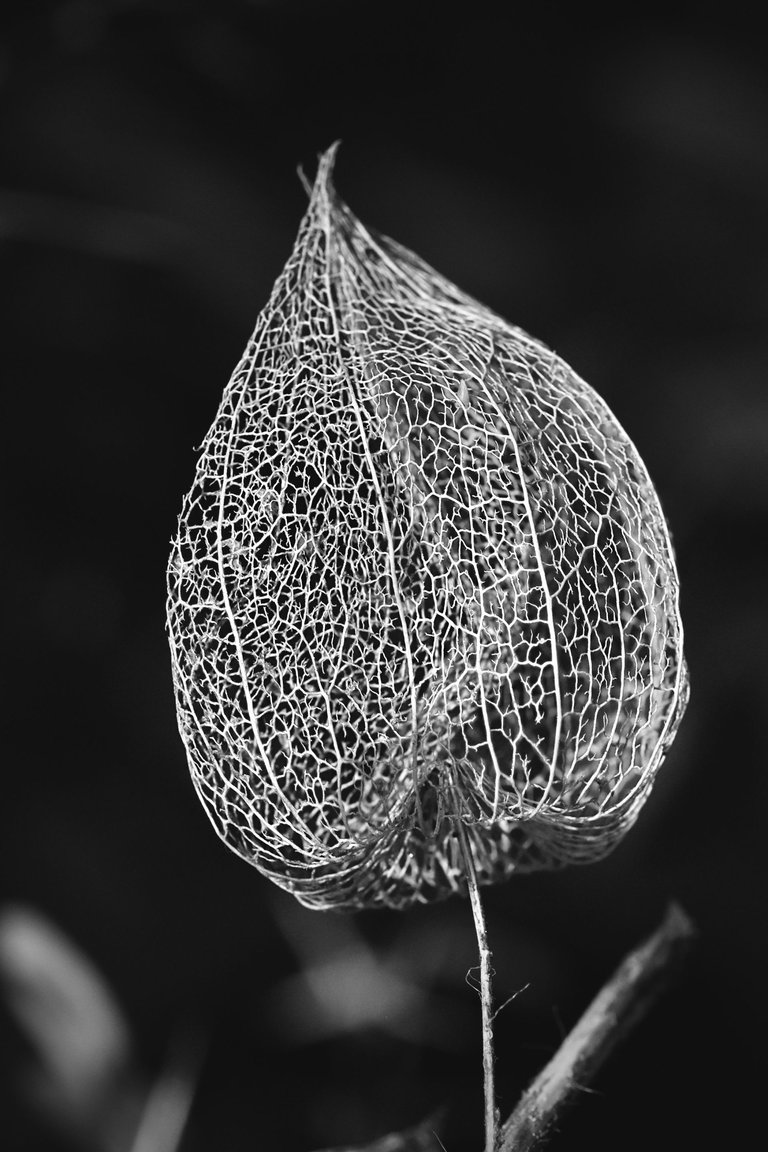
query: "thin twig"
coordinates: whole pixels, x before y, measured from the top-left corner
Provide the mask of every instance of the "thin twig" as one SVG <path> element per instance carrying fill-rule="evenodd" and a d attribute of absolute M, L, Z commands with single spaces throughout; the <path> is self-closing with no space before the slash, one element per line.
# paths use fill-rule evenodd
<path fill-rule="evenodd" d="M 565 1108 L 592 1078 L 620 1039 L 638 1022 L 662 991 L 681 958 L 689 948 L 694 934 L 693 924 L 680 907 L 674 904 L 669 907 L 660 926 L 645 942 L 627 956 L 563 1042 L 555 1055 L 524 1094 L 514 1111 L 502 1127 L 499 1152 L 527 1152 L 541 1144 Z"/>
<path fill-rule="evenodd" d="M 497 1144 L 498 1118 L 495 1099 L 494 1069 L 493 1021 L 491 952 L 488 946 L 486 923 L 478 886 L 475 866 L 464 825 L 459 816 L 457 820 L 458 833 L 464 858 L 468 890 L 477 939 L 480 964 L 480 987 L 482 1022 L 485 1120 L 485 1152 L 495 1152 Z"/>

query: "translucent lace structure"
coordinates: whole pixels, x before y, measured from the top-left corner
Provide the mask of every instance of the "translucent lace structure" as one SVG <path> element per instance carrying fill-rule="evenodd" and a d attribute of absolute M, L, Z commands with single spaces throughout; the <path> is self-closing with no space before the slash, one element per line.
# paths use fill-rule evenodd
<path fill-rule="evenodd" d="M 676 568 L 660 503 L 636 449 L 600 397 L 552 351 L 473 300 L 403 247 L 364 228 L 336 194 L 331 182 L 334 148 L 322 156 L 310 203 L 288 263 L 277 281 L 203 445 L 192 489 L 184 502 L 168 568 L 168 621 L 179 723 L 196 789 L 217 832 L 233 850 L 309 907 L 323 908 L 401 907 L 465 889 L 465 864 L 456 822 L 462 820 L 481 885 L 523 871 L 597 859 L 611 849 L 636 818 L 679 723 L 687 698 Z"/>

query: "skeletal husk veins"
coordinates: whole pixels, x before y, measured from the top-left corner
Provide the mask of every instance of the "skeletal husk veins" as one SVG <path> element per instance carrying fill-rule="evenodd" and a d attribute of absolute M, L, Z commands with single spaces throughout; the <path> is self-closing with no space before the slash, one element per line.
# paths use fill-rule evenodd
<path fill-rule="evenodd" d="M 193 486 L 184 503 L 168 569 L 168 619 L 179 722 L 195 786 L 213 824 L 228 845 L 309 907 L 403 906 L 463 889 L 465 877 L 457 820 L 465 827 L 480 884 L 523 871 L 597 859 L 633 824 L 676 729 L 688 697 L 675 563 L 660 503 L 636 449 L 600 397 L 548 348 L 471 299 L 397 243 L 366 230 L 334 192 L 332 148 L 321 158 L 314 189 L 292 253 L 228 386 L 202 449 Z"/>

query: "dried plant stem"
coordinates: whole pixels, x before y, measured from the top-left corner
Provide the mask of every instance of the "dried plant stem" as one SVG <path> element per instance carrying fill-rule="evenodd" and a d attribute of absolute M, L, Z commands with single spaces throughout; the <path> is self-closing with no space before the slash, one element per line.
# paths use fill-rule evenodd
<path fill-rule="evenodd" d="M 599 993 L 561 1045 L 555 1055 L 524 1094 L 514 1111 L 502 1127 L 499 1152 L 526 1152 L 539 1146 L 561 1114 L 578 1092 L 586 1086 L 618 1042 L 644 1014 L 666 985 L 679 960 L 687 950 L 694 934 L 692 922 L 678 906 L 671 905 L 658 929 L 642 944 L 627 956 L 609 981 Z"/>
<path fill-rule="evenodd" d="M 490 954 L 474 864 L 464 826 L 459 822 L 458 833 L 465 862 L 481 960 L 481 988 L 483 1011 L 483 1047 L 485 1076 L 486 1132 L 485 1152 L 531 1152 L 543 1143 L 566 1108 L 586 1086 L 616 1045 L 645 1014 L 664 989 L 691 944 L 695 930 L 688 916 L 676 905 L 670 905 L 660 926 L 646 941 L 628 955 L 563 1042 L 557 1052 L 523 1096 L 514 1111 L 498 1131 L 498 1119 L 494 1104 L 494 1093 Z M 365 1146 L 340 1149 L 336 1152 L 404 1152 L 415 1147 L 436 1150 L 444 1148 L 435 1131 L 436 1120 L 433 1116 L 411 1131 L 392 1134 Z"/>
<path fill-rule="evenodd" d="M 457 819 L 458 833 L 464 858 L 467 884 L 477 940 L 480 965 L 480 988 L 482 1023 L 485 1123 L 485 1152 L 495 1152 L 498 1138 L 498 1116 L 495 1099 L 493 1025 L 492 978 L 491 954 L 488 944 L 486 925 L 476 874 L 475 864 L 463 822 Z"/>

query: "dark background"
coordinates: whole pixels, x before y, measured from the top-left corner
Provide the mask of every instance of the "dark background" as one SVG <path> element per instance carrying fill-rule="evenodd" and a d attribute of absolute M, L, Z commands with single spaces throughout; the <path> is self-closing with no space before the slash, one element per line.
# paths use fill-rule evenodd
<path fill-rule="evenodd" d="M 528 985 L 498 1020 L 498 1075 L 504 1115 L 624 953 L 652 929 L 673 897 L 697 922 L 699 943 L 678 983 L 617 1053 L 552 1141 L 552 1148 L 635 1149 L 746 1145 L 764 1125 L 759 1056 L 768 1024 L 766 981 L 766 542 L 768 535 L 768 65 L 763 38 L 736 18 L 687 22 L 625 13 L 620 23 L 589 20 L 582 5 L 510 5 L 504 17 L 479 0 L 452 16 L 444 3 L 316 2 L 184 3 L 76 0 L 23 7 L 2 17 L 0 174 L 3 298 L 3 532 L 7 569 L 0 897 L 42 912 L 99 966 L 131 1024 L 140 1076 L 157 1076 L 173 1038 L 193 1033 L 205 1054 L 183 1149 L 308 1149 L 373 1137 L 449 1105 L 441 1136 L 448 1152 L 481 1146 L 479 1004 L 463 979 L 475 956 L 467 903 L 346 918 L 305 911 L 220 845 L 193 794 L 176 728 L 164 623 L 164 566 L 177 512 L 221 392 L 290 249 L 306 200 L 295 166 L 313 174 L 317 152 L 341 137 L 336 185 L 362 220 L 408 245 L 466 290 L 553 347 L 604 396 L 641 450 L 670 519 L 679 565 L 693 696 L 680 732 L 637 827 L 605 863 L 516 880 L 486 896 L 500 999 Z M 82 1148 L 24 1088 L 33 1058 L 9 999 L 0 1018 L 2 1146 L 12 1152 Z M 346 995 L 312 999 L 305 976 L 331 957 Z M 418 989 L 399 999 L 393 973 Z"/>

